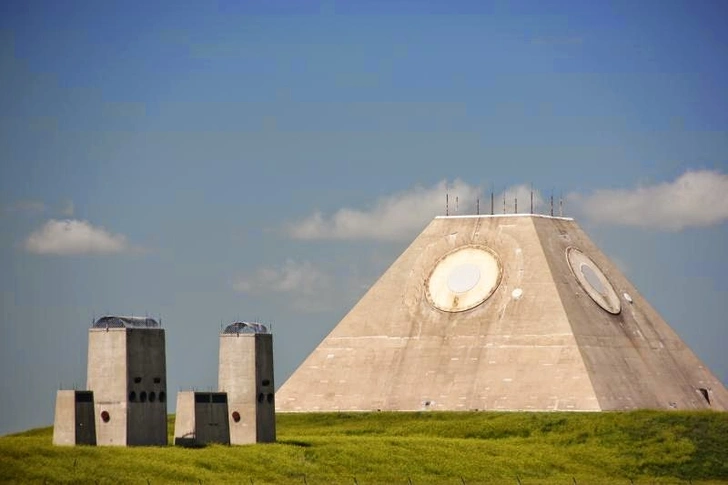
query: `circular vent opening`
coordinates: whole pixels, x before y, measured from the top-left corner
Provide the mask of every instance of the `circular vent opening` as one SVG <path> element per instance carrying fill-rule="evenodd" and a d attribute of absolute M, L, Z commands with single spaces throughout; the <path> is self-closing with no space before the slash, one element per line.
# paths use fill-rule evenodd
<path fill-rule="evenodd" d="M 490 297 L 500 284 L 502 274 L 501 263 L 495 252 L 485 246 L 469 245 L 457 249 L 448 253 L 437 261 L 426 281 L 426 296 L 431 305 L 440 310 L 450 312 L 461 312 L 477 307 Z"/>
<path fill-rule="evenodd" d="M 595 262 L 580 250 L 573 247 L 567 248 L 567 260 L 575 277 L 588 296 L 603 309 L 612 314 L 619 314 L 621 310 L 621 305 L 619 297 L 610 282 Z"/>

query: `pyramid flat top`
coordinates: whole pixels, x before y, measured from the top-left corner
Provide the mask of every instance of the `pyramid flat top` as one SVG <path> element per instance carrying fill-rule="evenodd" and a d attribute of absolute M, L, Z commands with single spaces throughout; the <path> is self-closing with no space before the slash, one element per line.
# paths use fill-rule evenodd
<path fill-rule="evenodd" d="M 458 215 L 436 216 L 435 219 L 459 219 L 482 218 L 499 218 L 522 217 L 529 217 L 551 219 L 567 221 L 573 221 L 574 219 L 570 217 L 557 216 L 553 216 L 542 214 L 517 213 L 515 214 L 501 214 L 473 215 L 475 214 L 467 215 Z"/>

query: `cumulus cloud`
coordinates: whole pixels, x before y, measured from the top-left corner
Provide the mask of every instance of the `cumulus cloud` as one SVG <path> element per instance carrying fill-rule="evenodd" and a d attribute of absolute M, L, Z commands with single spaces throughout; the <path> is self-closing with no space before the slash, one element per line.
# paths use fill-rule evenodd
<path fill-rule="evenodd" d="M 288 259 L 280 266 L 259 268 L 252 277 L 240 278 L 234 282 L 233 286 L 236 291 L 248 293 L 276 292 L 283 293 L 301 293 L 308 294 L 313 293 L 328 283 L 328 277 L 308 261 L 298 262 L 292 259 Z"/>
<path fill-rule="evenodd" d="M 327 310 L 332 302 L 331 298 L 332 288 L 331 279 L 329 275 L 308 261 L 299 262 L 288 258 L 282 265 L 271 267 L 263 267 L 256 270 L 252 276 L 238 278 L 233 283 L 233 289 L 238 292 L 256 295 L 262 295 L 268 293 L 286 294 L 289 300 L 297 309 L 310 312 Z"/>
<path fill-rule="evenodd" d="M 105 254 L 121 253 L 133 249 L 125 236 L 111 233 L 101 227 L 94 226 L 87 221 L 70 219 L 62 220 L 51 219 L 29 235 L 24 244 L 25 249 L 29 252 L 37 254 L 60 255 Z"/>
<path fill-rule="evenodd" d="M 286 229 L 288 234 L 295 239 L 310 240 L 324 239 L 337 240 L 353 240 L 362 239 L 388 241 L 406 240 L 421 230 L 431 218 L 445 213 L 445 196 L 449 193 L 450 214 L 459 213 L 474 213 L 479 190 L 475 187 L 458 180 L 450 184 L 444 180 L 429 188 L 418 186 L 410 190 L 379 198 L 369 209 L 342 208 L 329 216 L 317 212 L 302 220 L 288 225 Z"/>
<path fill-rule="evenodd" d="M 598 190 L 589 195 L 573 194 L 569 196 L 570 206 L 583 214 L 588 218 L 598 223 L 635 226 L 656 229 L 677 231 L 690 227 L 704 227 L 719 224 L 728 219 L 728 175 L 716 171 L 702 170 L 700 171 L 688 171 L 673 181 L 652 185 L 640 186 L 632 189 Z"/>

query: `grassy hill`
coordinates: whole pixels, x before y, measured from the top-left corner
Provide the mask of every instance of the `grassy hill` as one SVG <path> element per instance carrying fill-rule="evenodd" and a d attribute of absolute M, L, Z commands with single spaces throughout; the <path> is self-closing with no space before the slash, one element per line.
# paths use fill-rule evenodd
<path fill-rule="evenodd" d="M 167 482 L 211 483 L 295 483 L 299 484 L 436 483 L 466 484 L 485 483 L 538 484 L 627 483 L 728 483 L 728 413 L 639 411 L 627 413 L 345 413 L 277 415 L 279 443 L 233 447 L 211 446 L 200 449 L 169 447 L 112 448 L 104 447 L 55 447 L 51 444 L 52 428 L 43 428 L 0 438 L 0 482 L 162 483 Z"/>

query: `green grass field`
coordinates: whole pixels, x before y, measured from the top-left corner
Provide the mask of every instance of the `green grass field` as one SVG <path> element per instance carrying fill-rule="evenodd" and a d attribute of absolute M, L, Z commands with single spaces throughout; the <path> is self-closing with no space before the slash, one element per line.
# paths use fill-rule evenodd
<path fill-rule="evenodd" d="M 102 447 L 55 447 L 51 444 L 52 428 L 43 428 L 0 438 L 0 482 L 168 483 L 292 483 L 303 484 L 434 483 L 467 484 L 484 483 L 525 484 L 664 483 L 728 483 L 728 413 L 639 411 L 627 413 L 344 413 L 277 415 L 278 443 L 232 447 L 216 445 L 198 449 L 163 447 L 114 448 Z M 170 417 L 170 433 L 174 426 Z"/>

